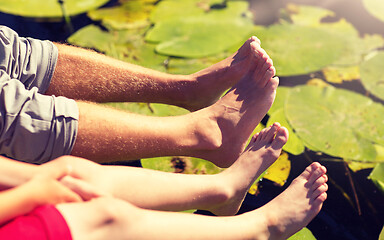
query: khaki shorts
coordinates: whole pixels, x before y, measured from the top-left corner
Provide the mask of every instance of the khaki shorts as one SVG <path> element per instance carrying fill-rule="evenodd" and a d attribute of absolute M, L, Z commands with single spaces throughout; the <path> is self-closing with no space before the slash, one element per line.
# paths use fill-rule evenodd
<path fill-rule="evenodd" d="M 70 154 L 74 145 L 77 133 L 79 112 L 76 102 L 68 98 L 43 95 L 48 88 L 57 62 L 58 51 L 52 42 L 20 37 L 12 30 L 4 26 L 0 26 L 0 154 L 18 160 L 33 163 L 43 163 L 63 155 Z"/>

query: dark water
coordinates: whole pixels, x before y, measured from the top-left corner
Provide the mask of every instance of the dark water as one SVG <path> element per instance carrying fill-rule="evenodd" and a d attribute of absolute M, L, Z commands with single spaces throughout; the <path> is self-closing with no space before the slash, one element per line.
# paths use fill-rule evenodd
<path fill-rule="evenodd" d="M 367 177 L 371 170 L 363 170 L 356 173 L 349 172 L 343 162 L 331 160 L 331 157 L 321 156 L 309 152 L 304 156 L 290 156 L 292 164 L 292 171 L 288 183 L 295 177 L 304 170 L 311 161 L 318 161 L 327 167 L 330 180 L 328 194 L 328 199 L 319 215 L 310 223 L 308 227 L 318 239 L 377 240 L 384 223 L 384 196 Z M 362 35 L 375 33 L 384 35 L 384 23 L 376 19 L 366 12 L 360 0 L 290 0 L 251 0 L 251 10 L 255 13 L 255 24 L 269 25 L 277 22 L 279 10 L 289 3 L 298 3 L 328 8 L 336 13 L 336 17 L 328 18 L 323 21 L 336 21 L 340 18 L 344 18 L 355 26 Z M 64 21 L 46 22 L 0 13 L 0 24 L 11 27 L 21 35 L 41 39 L 48 39 L 52 41 L 63 42 L 72 34 Z M 256 196 L 248 195 L 240 212 L 250 211 L 263 205 L 281 192 L 284 188 L 278 187 L 268 180 L 263 180 L 260 186 L 260 193 Z M 281 78 L 281 86 L 291 86 L 304 83 L 315 75 L 321 78 L 321 73 L 315 73 L 310 76 L 302 76 Z M 73 27 L 75 31 L 93 22 L 84 14 L 72 18 Z M 340 86 L 357 92 L 364 93 L 364 89 L 358 80 Z M 108 6 L 116 5 L 117 1 L 109 1 Z M 348 201 L 343 194 L 343 191 L 352 198 Z"/>

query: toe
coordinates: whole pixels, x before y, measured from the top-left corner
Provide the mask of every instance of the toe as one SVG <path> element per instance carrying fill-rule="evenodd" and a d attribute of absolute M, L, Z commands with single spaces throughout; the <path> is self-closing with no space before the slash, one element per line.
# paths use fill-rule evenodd
<path fill-rule="evenodd" d="M 285 145 L 288 140 L 289 134 L 288 135 L 288 130 L 284 127 L 280 127 L 277 131 L 274 139 L 271 145 L 273 149 L 280 149 Z"/>
<path fill-rule="evenodd" d="M 276 122 L 274 123 L 270 126 L 270 128 L 266 134 L 265 139 L 268 142 L 272 142 L 272 141 L 274 138 L 278 130 L 281 126 L 279 123 Z"/>
<path fill-rule="evenodd" d="M 325 183 L 323 183 L 323 184 L 314 190 L 312 194 L 313 199 L 317 199 L 317 198 L 328 190 L 328 185 Z"/>
<path fill-rule="evenodd" d="M 314 190 L 318 188 L 322 185 L 327 182 L 328 179 L 327 179 L 326 175 L 322 175 L 324 176 L 320 177 L 313 183 L 312 188 L 313 190 L 314 188 Z"/>
<path fill-rule="evenodd" d="M 316 180 L 321 177 L 326 173 L 326 169 L 323 165 L 322 167 L 319 163 L 319 165 L 312 173 L 309 179 L 308 180 L 309 183 L 313 185 Z"/>
<path fill-rule="evenodd" d="M 314 171 L 321 166 L 318 162 L 315 162 L 313 163 L 307 167 L 306 168 L 302 173 L 300 176 L 307 180 L 309 179 Z"/>

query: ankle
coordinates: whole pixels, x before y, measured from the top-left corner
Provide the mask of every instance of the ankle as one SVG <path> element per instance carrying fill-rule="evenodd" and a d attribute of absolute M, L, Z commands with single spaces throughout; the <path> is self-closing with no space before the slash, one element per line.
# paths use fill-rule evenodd
<path fill-rule="evenodd" d="M 194 113 L 195 118 L 194 119 L 195 123 L 193 129 L 194 136 L 196 140 L 196 149 L 202 151 L 213 151 L 218 149 L 223 145 L 222 139 L 223 137 L 217 122 L 216 118 L 209 109 L 204 109 Z"/>
<path fill-rule="evenodd" d="M 266 218 L 266 222 L 269 234 L 271 239 L 283 239 L 284 234 L 286 231 L 286 230 L 283 224 L 281 224 L 281 222 L 279 218 L 279 216 L 272 212 L 268 212 L 265 214 Z"/>

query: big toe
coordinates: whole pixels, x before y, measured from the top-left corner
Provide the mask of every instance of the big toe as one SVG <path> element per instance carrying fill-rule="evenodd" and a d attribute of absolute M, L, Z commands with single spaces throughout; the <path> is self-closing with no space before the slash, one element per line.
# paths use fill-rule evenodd
<path fill-rule="evenodd" d="M 276 134 L 274 140 L 273 140 L 271 145 L 273 149 L 280 149 L 287 143 L 289 134 L 288 131 L 285 127 L 280 127 L 276 132 Z"/>

